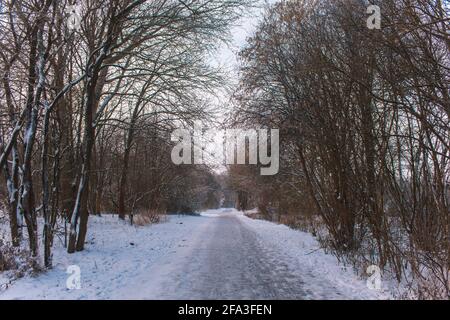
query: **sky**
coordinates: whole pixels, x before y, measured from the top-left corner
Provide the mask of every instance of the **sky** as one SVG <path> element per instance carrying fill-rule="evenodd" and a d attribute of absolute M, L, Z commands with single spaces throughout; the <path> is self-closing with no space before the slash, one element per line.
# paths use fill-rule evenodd
<path fill-rule="evenodd" d="M 230 32 L 232 37 L 229 45 L 223 44 L 218 51 L 213 57 L 213 64 L 223 66 L 234 73 L 234 76 L 237 76 L 238 67 L 237 53 L 245 46 L 247 38 L 253 35 L 264 12 L 264 7 L 268 4 L 272 4 L 278 1 L 275 0 L 259 0 L 253 8 L 249 9 L 241 19 L 232 27 Z"/>
<path fill-rule="evenodd" d="M 256 30 L 259 22 L 263 16 L 265 5 L 277 2 L 277 0 L 259 0 L 253 8 L 249 9 L 241 19 L 238 20 L 230 30 L 231 38 L 229 44 L 222 44 L 218 50 L 211 56 L 211 64 L 215 67 L 221 67 L 225 72 L 228 82 L 233 86 L 237 85 L 239 78 L 239 67 L 238 54 L 245 46 L 248 38 L 252 36 Z M 218 111 L 214 120 L 219 124 L 223 122 L 227 113 L 231 109 L 230 102 L 230 93 L 220 91 L 216 97 L 211 98 Z M 222 173 L 226 169 L 222 162 L 221 157 L 213 158 L 205 154 L 207 164 L 212 165 L 218 173 Z M 209 152 L 219 154 L 223 152 L 223 145 L 220 141 L 215 141 L 207 148 Z M 218 135 L 223 134 L 220 131 Z"/>
<path fill-rule="evenodd" d="M 242 17 L 231 27 L 230 32 L 231 37 L 229 43 L 222 43 L 217 50 L 210 57 L 210 64 L 214 67 L 220 67 L 224 74 L 225 74 L 226 82 L 231 85 L 232 90 L 238 84 L 239 76 L 239 63 L 238 54 L 246 45 L 247 39 L 253 35 L 257 29 L 257 27 L 263 16 L 266 6 L 275 3 L 280 0 L 256 0 L 254 7 L 248 9 Z M 224 119 L 226 113 L 230 108 L 229 102 L 230 100 L 230 92 L 225 92 L 225 88 L 218 91 L 217 97 L 212 97 L 211 100 L 214 107 L 218 107 L 219 113 L 216 118 L 217 123 L 221 123 Z"/>

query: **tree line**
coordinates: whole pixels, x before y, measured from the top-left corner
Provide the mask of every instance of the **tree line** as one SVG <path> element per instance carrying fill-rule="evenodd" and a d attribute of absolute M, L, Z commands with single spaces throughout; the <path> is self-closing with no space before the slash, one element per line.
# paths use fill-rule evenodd
<path fill-rule="evenodd" d="M 415 0 L 370 1 L 381 8 L 382 29 L 373 31 L 367 27 L 367 0 L 292 0 L 280 2 L 268 8 L 256 32 L 240 55 L 241 67 L 240 85 L 235 95 L 235 109 L 229 121 L 236 127 L 280 128 L 280 174 L 274 177 L 261 177 L 257 168 L 230 166 L 230 183 L 238 193 L 238 205 L 242 210 L 257 206 L 263 216 L 306 228 L 318 235 L 323 245 L 341 259 L 351 262 L 359 268 L 375 265 L 392 272 L 399 281 L 406 278 L 421 297 L 449 297 L 450 247 L 449 226 L 450 174 L 450 81 L 449 5 L 447 1 Z"/>
<path fill-rule="evenodd" d="M 229 25 L 236 20 L 251 1 L 247 0 L 57 0 L 1 0 L 0 5 L 0 169 L 2 173 L 0 190 L 3 210 L 8 213 L 12 246 L 18 247 L 27 240 L 31 257 L 37 257 L 42 249 L 46 268 L 52 265 L 52 245 L 62 223 L 69 253 L 84 250 L 89 216 L 104 211 L 116 212 L 122 220 L 139 209 L 165 211 L 195 210 L 213 199 L 211 186 L 212 173 L 204 166 L 175 167 L 170 160 L 170 134 L 175 128 L 211 117 L 207 93 L 212 93 L 223 80 L 220 72 L 208 63 L 208 55 L 222 41 L 226 41 Z M 40 238 L 44 244 L 40 250 Z"/>

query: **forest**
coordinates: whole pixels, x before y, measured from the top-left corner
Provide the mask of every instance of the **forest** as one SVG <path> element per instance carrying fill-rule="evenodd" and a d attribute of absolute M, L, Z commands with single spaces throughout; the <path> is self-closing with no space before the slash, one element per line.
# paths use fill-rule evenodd
<path fill-rule="evenodd" d="M 450 70 L 449 3 L 445 0 L 371 0 L 370 4 L 381 7 L 381 29 L 367 27 L 369 0 L 286 0 L 267 2 L 255 30 L 238 53 L 239 71 L 235 84 L 221 68 L 211 63 L 211 55 L 230 40 L 230 29 L 251 8 L 262 3 L 255 0 L 0 0 L 0 222 L 9 236 L 0 236 L 0 273 L 10 268 L 7 256 L 26 255 L 33 269 L 52 269 L 55 237 L 62 238 L 68 255 L 85 250 L 90 217 L 114 214 L 120 221 L 156 223 L 166 214 L 191 213 L 231 205 L 244 212 L 256 208 L 254 217 L 284 224 L 313 234 L 325 250 L 363 274 L 369 265 L 376 265 L 400 282 L 406 282 L 419 298 L 448 298 L 450 294 Z M 171 159 L 173 130 L 192 127 L 199 121 L 210 127 L 241 129 L 279 129 L 279 173 L 271 176 L 260 175 L 261 165 L 226 165 L 219 169 L 213 165 L 175 165 Z"/>
<path fill-rule="evenodd" d="M 201 187 L 213 178 L 208 169 L 200 167 L 177 167 L 170 162 L 170 134 L 173 129 L 198 119 L 207 119 L 211 115 L 204 93 L 215 89 L 221 81 L 220 74 L 206 63 L 208 52 L 216 46 L 248 1 L 242 0 L 210 1 L 177 1 L 173 0 L 139 1 L 82 1 L 79 20 L 69 21 L 66 13 L 75 10 L 70 1 L 1 1 L 1 84 L 1 158 L 3 205 L 8 213 L 13 247 L 19 246 L 26 236 L 31 256 L 37 256 L 39 251 L 38 216 L 43 218 L 43 247 L 45 266 L 51 266 L 51 251 L 54 235 L 63 220 L 69 253 L 83 250 L 87 231 L 88 217 L 106 211 L 116 212 L 121 219 L 138 209 L 155 212 L 186 210 L 195 210 L 200 202 L 206 202 L 209 190 Z"/>
<path fill-rule="evenodd" d="M 360 267 L 375 265 L 391 270 L 399 281 L 406 277 L 418 286 L 419 296 L 448 296 L 450 248 L 449 230 L 450 170 L 450 124 L 449 3 L 444 1 L 410 0 L 370 1 L 382 8 L 382 30 L 372 30 L 366 27 L 366 1 L 288 1 L 279 3 L 268 10 L 254 35 L 240 55 L 242 62 L 240 85 L 235 94 L 236 108 L 230 120 L 230 125 L 246 127 L 259 126 L 280 128 L 280 175 L 262 178 L 254 168 L 246 166 L 231 166 L 230 171 L 231 185 L 239 192 L 238 209 L 249 209 L 256 206 L 262 216 L 309 230 L 320 237 L 323 245 L 340 258 Z"/>

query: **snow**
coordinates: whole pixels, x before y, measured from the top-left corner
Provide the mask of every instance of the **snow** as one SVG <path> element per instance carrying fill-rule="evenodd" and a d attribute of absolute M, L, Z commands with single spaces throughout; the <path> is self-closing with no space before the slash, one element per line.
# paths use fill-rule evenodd
<path fill-rule="evenodd" d="M 55 244 L 53 269 L 36 277 L 27 276 L 14 282 L 9 288 L 0 293 L 0 299 L 196 299 L 371 299 L 390 298 L 387 294 L 368 289 L 364 280 L 355 275 L 352 270 L 339 266 L 336 258 L 323 252 L 314 238 L 309 234 L 293 230 L 285 226 L 258 220 L 253 220 L 232 209 L 209 210 L 198 216 L 171 216 L 165 223 L 141 227 L 132 226 L 109 215 L 90 218 L 86 250 L 72 255 L 67 254 L 59 240 Z M 70 266 L 80 266 L 81 289 L 67 289 L 66 281 L 71 275 L 66 272 Z"/>
<path fill-rule="evenodd" d="M 304 278 L 304 287 L 308 289 L 312 294 L 312 298 L 317 299 L 325 298 L 330 299 L 389 299 L 393 298 L 390 292 L 381 290 L 377 291 L 368 289 L 366 281 L 359 276 L 354 272 L 352 267 L 348 267 L 341 265 L 335 256 L 326 253 L 320 247 L 319 243 L 311 234 L 292 229 L 284 225 L 278 225 L 267 221 L 259 220 L 254 220 L 244 216 L 240 219 L 242 219 L 247 227 L 251 230 L 258 232 L 264 245 L 276 247 L 276 251 L 280 252 L 291 262 L 293 267 L 301 272 Z"/>

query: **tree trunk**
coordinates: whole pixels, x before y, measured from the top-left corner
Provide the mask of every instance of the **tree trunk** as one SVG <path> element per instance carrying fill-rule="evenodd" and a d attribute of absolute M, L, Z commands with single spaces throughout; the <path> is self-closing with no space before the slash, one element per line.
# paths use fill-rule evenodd
<path fill-rule="evenodd" d="M 127 148 L 126 146 L 123 162 L 120 181 L 119 186 L 119 195 L 118 210 L 119 218 L 123 220 L 125 220 L 126 216 L 125 199 L 126 188 L 129 163 L 130 150 L 131 150 L 127 141 Z M 130 140 L 129 138 L 126 140 Z"/>

